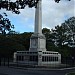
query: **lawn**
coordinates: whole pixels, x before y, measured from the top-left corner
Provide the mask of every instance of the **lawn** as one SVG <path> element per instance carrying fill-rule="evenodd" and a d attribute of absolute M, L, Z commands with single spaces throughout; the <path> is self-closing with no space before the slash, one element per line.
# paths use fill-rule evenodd
<path fill-rule="evenodd" d="M 67 75 L 75 75 L 75 73 L 70 73 Z"/>

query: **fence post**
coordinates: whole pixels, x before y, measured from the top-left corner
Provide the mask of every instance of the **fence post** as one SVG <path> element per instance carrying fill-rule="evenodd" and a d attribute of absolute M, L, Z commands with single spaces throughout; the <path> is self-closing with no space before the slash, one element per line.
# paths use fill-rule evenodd
<path fill-rule="evenodd" d="M 1 57 L 0 59 L 0 67 L 1 65 Z"/>
<path fill-rule="evenodd" d="M 17 68 L 18 66 L 18 59 L 17 61 Z"/>
<path fill-rule="evenodd" d="M 8 58 L 8 68 L 9 66 L 9 56 Z"/>
<path fill-rule="evenodd" d="M 67 66 L 67 56 L 66 58 L 66 68 Z"/>
<path fill-rule="evenodd" d="M 72 57 L 72 66 L 74 66 L 74 57 Z"/>
<path fill-rule="evenodd" d="M 4 67 L 5 65 L 5 56 L 4 58 Z"/>

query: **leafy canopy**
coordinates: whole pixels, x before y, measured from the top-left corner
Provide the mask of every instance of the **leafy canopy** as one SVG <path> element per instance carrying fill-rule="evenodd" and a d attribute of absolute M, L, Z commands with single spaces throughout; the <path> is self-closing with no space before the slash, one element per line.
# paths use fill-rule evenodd
<path fill-rule="evenodd" d="M 12 27 L 13 29 L 14 27 L 14 25 L 12 25 L 10 20 L 8 18 L 4 18 L 0 13 L 0 33 L 2 34 L 6 34 L 6 31 L 10 31 Z M 6 12 L 5 14 L 4 12 L 5 16 L 7 16 Z"/>
<path fill-rule="evenodd" d="M 0 10 L 2 8 L 7 10 L 8 12 L 9 10 L 16 13 L 17 14 L 21 13 L 20 12 L 19 9 L 23 9 L 28 5 L 29 8 L 35 7 L 36 9 L 37 5 L 37 4 L 39 0 L 17 0 L 14 2 L 13 2 L 10 0 L 0 0 Z M 62 0 L 53 0 L 58 3 L 60 3 L 58 2 Z M 71 0 L 67 0 L 69 1 Z"/>

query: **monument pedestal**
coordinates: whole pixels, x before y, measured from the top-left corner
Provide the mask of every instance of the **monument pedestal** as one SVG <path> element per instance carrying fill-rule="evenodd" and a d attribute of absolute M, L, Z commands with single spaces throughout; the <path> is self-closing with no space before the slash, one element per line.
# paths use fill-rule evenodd
<path fill-rule="evenodd" d="M 33 34 L 30 39 L 30 47 L 29 51 L 36 51 L 34 52 L 42 51 L 46 51 L 46 39 L 44 35 L 42 34 L 40 34 L 36 33 L 38 34 Z"/>

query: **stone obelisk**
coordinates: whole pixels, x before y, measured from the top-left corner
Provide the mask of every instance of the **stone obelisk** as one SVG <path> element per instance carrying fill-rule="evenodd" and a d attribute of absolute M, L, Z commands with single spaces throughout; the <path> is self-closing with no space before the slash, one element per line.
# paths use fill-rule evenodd
<path fill-rule="evenodd" d="M 35 22 L 34 35 L 33 33 L 30 39 L 30 49 L 28 50 L 37 52 L 40 51 L 46 51 L 46 39 L 44 35 L 42 33 L 42 0 L 39 0 L 37 4 L 37 6 L 35 10 Z"/>
<path fill-rule="evenodd" d="M 41 5 L 42 0 L 38 0 L 40 1 L 38 2 L 37 7 L 35 13 L 35 29 L 34 33 L 39 34 L 43 33 L 42 32 L 42 3 Z"/>

